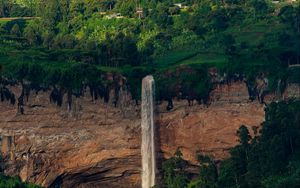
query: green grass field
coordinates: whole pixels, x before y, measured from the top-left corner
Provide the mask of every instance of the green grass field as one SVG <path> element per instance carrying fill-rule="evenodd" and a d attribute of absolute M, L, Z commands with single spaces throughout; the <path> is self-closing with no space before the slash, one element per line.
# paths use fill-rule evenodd
<path fill-rule="evenodd" d="M 166 69 L 170 67 L 185 65 L 207 64 L 210 67 L 214 66 L 218 67 L 222 67 L 226 66 L 227 61 L 226 56 L 222 53 L 223 49 L 215 49 L 207 51 L 195 50 L 191 47 L 188 49 L 179 49 L 167 52 L 167 53 L 160 57 L 157 57 L 154 61 L 156 68 L 161 69 Z M 224 31 L 224 34 L 232 34 L 235 38 L 238 43 L 244 42 L 250 45 L 257 45 L 263 39 L 264 35 L 269 32 L 273 29 L 278 29 L 282 26 L 274 21 L 270 21 L 273 23 L 269 23 L 265 21 L 261 21 L 254 24 L 247 24 L 239 26 L 233 26 L 228 29 Z M 272 27 L 269 26 L 272 25 Z"/>
<path fill-rule="evenodd" d="M 187 59 L 189 59 L 197 55 L 198 53 L 197 51 L 187 50 L 176 50 L 174 51 L 170 51 L 163 55 L 164 56 L 158 57 L 158 58 L 154 60 L 155 66 L 155 67 L 159 68 L 171 66 L 178 64 L 183 61 Z"/>

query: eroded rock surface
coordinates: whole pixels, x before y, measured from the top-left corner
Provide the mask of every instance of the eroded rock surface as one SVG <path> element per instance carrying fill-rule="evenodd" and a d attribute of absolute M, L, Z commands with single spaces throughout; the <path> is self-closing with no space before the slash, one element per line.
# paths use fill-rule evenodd
<path fill-rule="evenodd" d="M 48 95 L 41 93 L 37 95 L 33 94 L 25 106 L 25 115 L 17 114 L 16 106 L 12 106 L 5 103 L 0 103 L 0 131 L 2 138 L 1 150 L 6 160 L 6 168 L 5 172 L 9 175 L 19 175 L 22 180 L 36 183 L 47 187 L 61 184 L 65 187 L 107 187 L 106 185 L 110 185 L 109 187 L 139 187 L 140 171 L 140 123 L 139 118 L 125 117 L 123 112 L 118 108 L 114 108 L 100 101 L 94 102 L 89 97 L 78 99 L 75 103 L 78 109 L 82 109 L 75 112 L 68 112 L 62 107 L 58 107 L 49 103 L 47 99 Z"/>
<path fill-rule="evenodd" d="M 61 185 L 65 187 L 140 187 L 141 156 L 140 151 L 140 126 L 139 107 L 128 101 L 116 108 L 101 101 L 94 101 L 88 96 L 78 99 L 74 99 L 73 111 L 68 112 L 66 105 L 59 107 L 49 103 L 49 95 L 45 93 L 31 93 L 29 100 L 25 104 L 25 115 L 17 114 L 17 107 L 4 102 L 0 104 L 0 122 L 1 150 L 5 160 L 5 173 L 9 175 L 18 175 L 25 181 L 36 183 L 46 187 Z M 237 144 L 236 131 L 240 125 L 245 124 L 250 128 L 259 126 L 264 118 L 264 106 L 255 101 L 251 103 L 248 99 L 247 88 L 243 82 L 220 86 L 212 93 L 210 106 L 200 105 L 188 106 L 187 101 L 174 101 L 174 109 L 170 112 L 165 111 L 165 103 L 158 107 L 157 120 L 157 142 L 159 157 L 167 158 L 173 155 L 176 149 L 180 148 L 183 153 L 183 157 L 193 165 L 197 165 L 196 156 L 198 152 L 205 153 L 213 156 L 217 159 L 222 159 L 228 156 L 228 149 Z M 14 88 L 14 92 L 19 93 L 18 88 Z"/>

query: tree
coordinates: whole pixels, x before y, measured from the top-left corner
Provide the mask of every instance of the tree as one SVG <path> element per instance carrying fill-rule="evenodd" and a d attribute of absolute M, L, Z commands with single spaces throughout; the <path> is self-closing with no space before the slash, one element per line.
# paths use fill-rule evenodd
<path fill-rule="evenodd" d="M 182 158 L 182 154 L 180 150 L 178 148 L 173 157 L 167 160 L 163 163 L 163 174 L 164 180 L 163 182 L 165 187 L 168 188 L 182 188 L 186 186 L 188 182 L 188 179 L 187 174 L 185 171 L 185 162 Z"/>
<path fill-rule="evenodd" d="M 210 20 L 209 26 L 212 31 L 221 31 L 227 28 L 228 27 L 228 23 L 229 19 L 227 15 L 227 11 L 223 8 L 219 8 L 219 9 L 212 11 L 210 14 L 211 22 Z"/>
<path fill-rule="evenodd" d="M 197 9 L 194 15 L 190 16 L 191 15 L 181 14 L 181 16 L 184 20 L 185 19 L 184 27 L 186 27 L 193 31 L 199 36 L 203 38 L 204 34 L 206 34 L 208 31 L 206 19 L 208 15 L 209 10 L 210 12 L 210 7 L 206 7 L 208 8 L 206 10 L 203 6 L 201 9 Z"/>
<path fill-rule="evenodd" d="M 250 140 L 251 140 L 251 136 L 250 136 L 248 128 L 245 126 L 243 125 L 238 129 L 237 134 L 239 138 L 239 142 L 243 145 L 241 146 L 246 146 L 248 145 Z"/>
<path fill-rule="evenodd" d="M 30 10 L 30 15 L 28 16 L 32 16 L 36 15 L 37 7 L 38 1 L 36 0 L 23 0 L 24 3 L 26 7 L 28 7 Z"/>
<path fill-rule="evenodd" d="M 199 178 L 193 183 L 190 184 L 193 185 L 189 187 L 196 188 L 217 188 L 218 186 L 218 172 L 217 165 L 213 159 L 211 157 L 203 155 L 199 155 L 198 158 L 198 162 L 200 163 L 199 172 Z"/>
<path fill-rule="evenodd" d="M 100 2 L 100 10 L 104 11 L 111 10 L 113 9 L 116 3 L 116 0 L 104 0 Z"/>
<path fill-rule="evenodd" d="M 50 31 L 57 32 L 56 27 L 57 23 L 62 20 L 62 14 L 60 6 L 60 1 L 58 0 L 41 0 L 41 1 L 39 4 L 39 15 L 41 15 L 41 24 L 44 29 L 48 31 Z M 65 1 L 67 0 L 63 0 Z"/>
<path fill-rule="evenodd" d="M 168 15 L 168 7 L 167 5 L 163 3 L 159 3 L 156 9 L 152 11 L 151 17 L 154 22 L 160 27 L 165 28 L 172 24 L 173 23 L 172 19 L 173 18 Z"/>
<path fill-rule="evenodd" d="M 159 100 L 164 100 L 168 102 L 168 104 L 166 108 L 168 111 L 172 109 L 173 109 L 173 99 L 176 95 L 176 84 L 177 84 L 175 79 L 174 76 L 169 73 L 166 75 L 161 75 L 156 77 L 157 83 L 156 92 L 158 93 L 157 95 Z"/>
<path fill-rule="evenodd" d="M 39 38 L 35 31 L 33 27 L 29 26 L 27 26 L 24 31 L 24 35 L 25 37 L 28 41 L 30 45 L 35 45 L 39 43 Z"/>
<path fill-rule="evenodd" d="M 261 16 L 265 16 L 269 9 L 267 2 L 264 0 L 252 0 L 249 2 L 250 6 L 252 6 L 255 19 L 256 18 L 257 18 Z"/>
<path fill-rule="evenodd" d="M 172 6 L 174 7 L 170 7 L 168 11 L 170 15 L 175 15 L 180 13 L 180 8 L 177 6 Z"/>
<path fill-rule="evenodd" d="M 52 47 L 54 41 L 52 40 L 54 40 L 54 36 L 55 36 L 53 32 L 45 31 L 47 32 L 43 33 L 42 37 L 43 41 L 43 46 L 49 49 Z"/>
<path fill-rule="evenodd" d="M 14 24 L 14 25 L 11 30 L 11 34 L 17 37 L 20 37 L 21 35 L 21 33 L 20 28 L 18 24 Z"/>
<path fill-rule="evenodd" d="M 136 5 L 135 1 L 117 1 L 115 6 L 118 11 L 124 16 L 131 17 L 135 14 L 136 9 Z"/>
<path fill-rule="evenodd" d="M 109 66 L 113 66 L 117 67 L 128 64 L 131 65 L 135 66 L 140 64 L 140 55 L 137 49 L 136 41 L 130 36 L 125 35 L 123 32 L 119 32 L 114 36 L 107 34 L 106 39 L 103 44 L 103 50 L 105 54 L 107 59 L 106 59 L 109 63 L 108 67 Z"/>
<path fill-rule="evenodd" d="M 10 12 L 11 2 L 7 0 L 0 0 L 0 17 L 8 17 Z"/>

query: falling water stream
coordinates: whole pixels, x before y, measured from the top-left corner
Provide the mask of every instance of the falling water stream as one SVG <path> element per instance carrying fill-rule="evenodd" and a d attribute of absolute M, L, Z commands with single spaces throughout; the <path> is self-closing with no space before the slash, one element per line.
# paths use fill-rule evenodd
<path fill-rule="evenodd" d="M 150 188 L 155 185 L 155 181 L 156 161 L 155 157 L 154 128 L 154 102 L 155 86 L 153 76 L 148 76 L 143 79 L 142 84 L 142 94 L 141 117 L 142 140 L 141 150 L 142 160 L 142 188 Z"/>

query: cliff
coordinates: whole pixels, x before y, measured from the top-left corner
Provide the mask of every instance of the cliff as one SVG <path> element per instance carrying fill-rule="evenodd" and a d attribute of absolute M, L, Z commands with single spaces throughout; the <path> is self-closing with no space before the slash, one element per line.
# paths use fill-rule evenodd
<path fill-rule="evenodd" d="M 49 102 L 49 94 L 45 92 L 32 93 L 24 106 L 24 115 L 17 114 L 17 106 L 4 102 L 0 103 L 0 122 L 1 150 L 5 163 L 5 173 L 9 175 L 19 175 L 23 181 L 27 181 L 39 184 L 46 187 L 54 187 L 59 184 L 68 187 L 140 187 L 141 156 L 140 151 L 140 109 L 131 102 L 127 94 L 125 90 L 120 96 L 119 104 L 115 108 L 111 103 L 107 104 L 100 100 L 96 101 L 87 95 L 80 98 L 74 98 L 72 111 L 68 112 L 66 103 L 61 108 Z M 197 165 L 196 156 L 198 152 L 205 153 L 213 156 L 217 159 L 222 159 L 228 157 L 228 149 L 237 144 L 236 131 L 241 124 L 251 127 L 259 127 L 264 118 L 264 106 L 256 101 L 250 102 L 245 82 L 237 82 L 229 85 L 219 85 L 211 94 L 211 102 L 210 106 L 202 105 L 189 106 L 186 101 L 174 101 L 174 109 L 170 111 L 165 111 L 166 103 L 160 104 L 157 109 L 157 147 L 159 159 L 167 158 L 174 154 L 176 149 L 180 148 L 183 153 L 183 157 L 192 165 Z M 10 88 L 16 95 L 20 94 L 20 87 Z"/>

